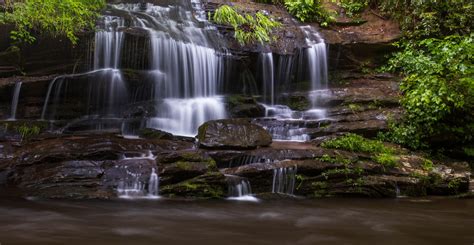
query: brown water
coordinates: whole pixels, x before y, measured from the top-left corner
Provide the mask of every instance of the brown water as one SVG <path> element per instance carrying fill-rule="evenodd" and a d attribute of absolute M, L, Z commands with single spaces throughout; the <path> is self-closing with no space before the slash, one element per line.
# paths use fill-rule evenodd
<path fill-rule="evenodd" d="M 436 199 L 425 200 L 419 199 L 385 199 L 381 200 L 353 199 L 298 200 L 266 201 L 255 203 L 228 201 L 171 201 L 167 200 L 113 201 L 61 201 L 0 199 L 0 245 L 19 244 L 218 244 L 418 244 L 474 244 L 474 200 Z"/>

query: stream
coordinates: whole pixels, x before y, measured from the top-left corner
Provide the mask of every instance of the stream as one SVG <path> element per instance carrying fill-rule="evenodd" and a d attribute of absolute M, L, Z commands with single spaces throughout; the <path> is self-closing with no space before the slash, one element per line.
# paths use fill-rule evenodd
<path fill-rule="evenodd" d="M 382 244 L 472 244 L 474 237 L 473 229 L 474 223 L 474 200 L 437 198 L 415 199 L 404 198 L 394 199 L 335 199 L 313 200 L 263 200 L 259 202 L 219 201 L 174 201 L 163 199 L 155 200 L 75 201 L 30 200 L 6 198 L 0 202 L 0 241 L 1 245 L 19 244 L 131 244 L 210 244 Z"/>

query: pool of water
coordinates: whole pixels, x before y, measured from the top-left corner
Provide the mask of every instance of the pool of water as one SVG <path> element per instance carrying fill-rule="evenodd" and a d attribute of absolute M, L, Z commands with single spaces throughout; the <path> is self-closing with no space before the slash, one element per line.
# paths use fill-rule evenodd
<path fill-rule="evenodd" d="M 223 201 L 173 201 L 164 199 L 152 200 L 76 201 L 26 200 L 22 199 L 2 198 L 0 202 L 0 241 L 2 245 L 31 243 L 40 244 L 328 244 L 474 244 L 474 199 L 336 199 L 306 200 L 276 200 L 255 202 Z"/>

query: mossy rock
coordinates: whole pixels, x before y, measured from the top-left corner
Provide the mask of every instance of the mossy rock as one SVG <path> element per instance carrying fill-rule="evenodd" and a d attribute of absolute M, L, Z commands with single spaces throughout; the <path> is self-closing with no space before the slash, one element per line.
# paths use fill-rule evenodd
<path fill-rule="evenodd" d="M 222 120 L 209 121 L 200 126 L 198 130 L 198 139 L 200 147 L 216 149 L 253 149 L 260 147 L 269 146 L 272 142 L 272 136 L 262 127 L 252 123 L 244 119 L 224 119 Z"/>
<path fill-rule="evenodd" d="M 173 197 L 180 197 L 200 199 L 208 199 L 225 198 L 227 195 L 227 183 L 224 175 L 218 172 L 211 172 L 176 184 L 163 186 L 160 190 L 160 194 L 164 196 Z"/>
<path fill-rule="evenodd" d="M 170 140 L 174 139 L 174 136 L 170 133 L 163 131 L 155 129 L 149 128 L 144 128 L 139 131 L 139 135 L 141 138 L 150 139 L 159 139 Z"/>

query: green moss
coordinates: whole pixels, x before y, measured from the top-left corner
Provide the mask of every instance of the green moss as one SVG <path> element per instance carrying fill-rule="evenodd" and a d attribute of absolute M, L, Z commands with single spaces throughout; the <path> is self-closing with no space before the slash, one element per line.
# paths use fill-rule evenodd
<path fill-rule="evenodd" d="M 362 105 L 350 103 L 348 106 L 351 111 L 355 114 L 357 112 L 359 112 L 363 110 L 361 106 Z"/>
<path fill-rule="evenodd" d="M 293 110 L 302 111 L 308 110 L 311 106 L 311 104 L 309 100 L 306 97 L 302 96 L 294 96 L 290 98 L 287 104 L 287 106 Z"/>
<path fill-rule="evenodd" d="M 318 158 L 319 161 L 331 163 L 336 164 L 341 164 L 348 165 L 352 163 L 354 162 L 350 159 L 344 158 L 344 157 L 340 155 L 336 155 L 335 157 L 332 157 L 327 154 L 324 154 L 322 157 Z"/>
<path fill-rule="evenodd" d="M 313 196 L 316 197 L 325 197 L 329 196 L 328 187 L 329 187 L 327 182 L 320 181 L 316 181 L 316 182 L 311 183 L 311 185 L 314 190 Z"/>
<path fill-rule="evenodd" d="M 386 167 L 393 167 L 397 166 L 398 162 L 398 157 L 394 155 L 395 151 L 392 147 L 388 147 L 384 145 L 381 141 L 375 140 L 370 140 L 358 135 L 354 134 L 347 134 L 347 135 L 323 142 L 322 146 L 326 148 L 340 149 L 354 152 L 358 152 L 369 153 L 373 154 L 372 160 Z"/>
<path fill-rule="evenodd" d="M 375 155 L 373 158 L 374 161 L 384 166 L 385 167 L 396 167 L 398 164 L 399 157 L 398 159 L 398 157 L 393 155 L 394 154 L 386 153 L 382 153 Z"/>
<path fill-rule="evenodd" d="M 448 183 L 448 188 L 449 188 L 455 191 L 455 192 L 459 192 L 458 191 L 461 185 L 461 180 L 458 178 L 457 178 L 450 180 Z"/>
<path fill-rule="evenodd" d="M 193 169 L 192 163 L 188 162 L 179 161 L 175 163 L 176 167 L 177 167 L 183 170 L 187 171 Z"/>
<path fill-rule="evenodd" d="M 433 162 L 431 160 L 427 159 L 423 159 L 422 168 L 426 171 L 432 171 L 434 166 L 433 167 Z"/>
<path fill-rule="evenodd" d="M 370 140 L 356 134 L 347 134 L 347 135 L 323 142 L 321 145 L 326 148 L 339 149 L 346 150 L 354 152 L 377 153 L 394 153 L 395 151 L 393 148 L 385 146 L 381 141 L 375 140 Z"/>
<path fill-rule="evenodd" d="M 470 147 L 465 147 L 463 148 L 464 154 L 465 154 L 470 157 L 474 157 L 474 148 Z"/>

